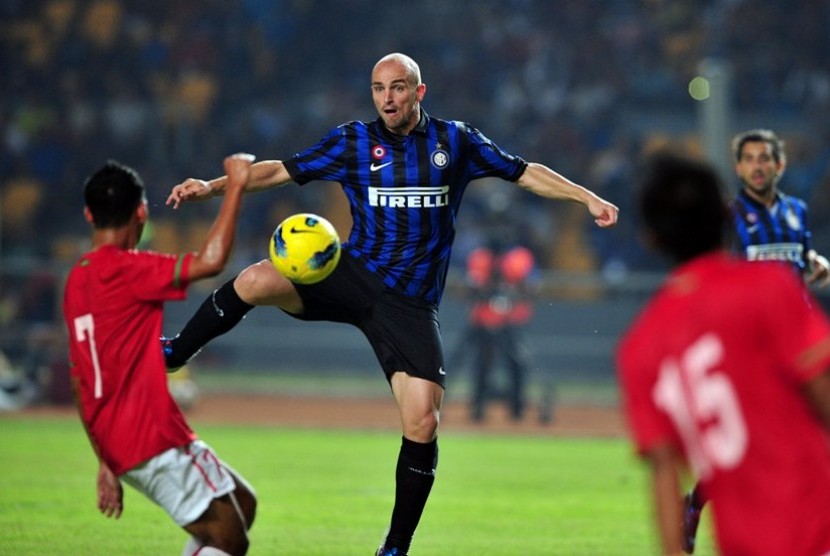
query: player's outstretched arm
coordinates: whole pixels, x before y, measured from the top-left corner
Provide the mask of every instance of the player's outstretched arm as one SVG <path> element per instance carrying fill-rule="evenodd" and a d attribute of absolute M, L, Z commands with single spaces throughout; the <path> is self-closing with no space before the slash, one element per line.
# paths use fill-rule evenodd
<path fill-rule="evenodd" d="M 208 199 L 215 196 L 224 194 L 228 185 L 228 176 L 226 175 L 208 181 L 194 178 L 189 178 L 178 185 L 174 186 L 166 201 L 166 205 L 172 205 L 176 210 L 182 202 Z M 291 178 L 281 161 L 277 160 L 259 161 L 251 166 L 249 180 L 245 186 L 245 192 L 252 192 L 282 185 L 289 182 Z"/>
<path fill-rule="evenodd" d="M 544 165 L 537 163 L 529 163 L 527 167 L 517 182 L 519 186 L 537 195 L 551 199 L 575 201 L 584 204 L 594 218 L 597 225 L 601 227 L 608 227 L 616 224 L 619 210 L 615 205 L 601 198 L 589 190 L 571 181 Z"/>
<path fill-rule="evenodd" d="M 227 262 L 234 242 L 238 219 L 241 208 L 241 200 L 245 187 L 249 183 L 254 155 L 240 153 L 226 157 L 223 164 L 226 172 L 226 192 L 222 204 L 210 230 L 201 248 L 191 260 L 188 275 L 190 282 L 219 274 L 224 268 Z"/>

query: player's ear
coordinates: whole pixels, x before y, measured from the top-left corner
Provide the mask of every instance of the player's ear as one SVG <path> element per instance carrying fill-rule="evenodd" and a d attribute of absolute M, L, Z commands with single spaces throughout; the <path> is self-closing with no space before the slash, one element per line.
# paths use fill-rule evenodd
<path fill-rule="evenodd" d="M 92 214 L 90 210 L 86 205 L 83 210 L 86 221 L 90 224 L 94 226 L 94 219 Z"/>
<path fill-rule="evenodd" d="M 784 175 L 786 167 L 786 161 L 784 160 L 780 160 L 777 164 L 777 177 L 780 179 Z"/>
<path fill-rule="evenodd" d="M 416 101 L 421 102 L 425 96 L 426 92 L 426 84 L 424 83 L 420 83 L 416 88 Z"/>
<path fill-rule="evenodd" d="M 149 215 L 147 205 L 145 202 L 140 202 L 136 210 L 136 215 L 138 222 L 142 224 L 146 223 Z"/>

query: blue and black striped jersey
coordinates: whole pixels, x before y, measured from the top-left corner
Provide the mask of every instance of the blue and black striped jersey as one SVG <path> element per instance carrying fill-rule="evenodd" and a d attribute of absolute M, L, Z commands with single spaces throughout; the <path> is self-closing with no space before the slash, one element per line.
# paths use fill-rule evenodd
<path fill-rule="evenodd" d="M 734 218 L 736 248 L 747 260 L 778 260 L 791 263 L 800 275 L 806 270 L 806 254 L 811 247 L 811 234 L 807 220 L 807 204 L 802 200 L 777 191 L 777 200 L 770 209 L 753 199 L 742 189 L 732 203 L 732 210 Z"/>
<path fill-rule="evenodd" d="M 344 124 L 332 130 L 317 144 L 285 161 L 285 166 L 294 181 L 301 185 L 313 180 L 335 181 L 340 183 L 348 199 L 353 220 L 353 228 L 344 248 L 362 260 L 368 270 L 379 275 L 387 286 L 403 293 L 437 304 L 442 296 L 454 238 L 456 217 L 463 193 L 471 180 L 486 177 L 499 177 L 509 181 L 517 181 L 528 165 L 525 161 L 502 150 L 469 124 L 429 117 L 422 109 L 419 124 L 408 136 L 398 136 L 388 131 L 380 119 L 370 123 L 355 121 Z"/>

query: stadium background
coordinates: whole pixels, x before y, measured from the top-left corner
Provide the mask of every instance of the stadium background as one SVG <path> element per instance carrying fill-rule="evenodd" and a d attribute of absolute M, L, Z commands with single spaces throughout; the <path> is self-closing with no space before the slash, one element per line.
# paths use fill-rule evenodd
<path fill-rule="evenodd" d="M 787 140 L 790 165 L 781 188 L 810 201 L 817 250 L 830 253 L 830 4 L 825 0 L 612 0 L 346 1 L 300 0 L 182 1 L 142 0 L 3 0 L 0 4 L 0 347 L 7 361 L 0 365 L 0 387 L 16 392 L 21 377 L 33 377 L 42 387 L 34 402 L 65 402 L 65 351 L 59 305 L 63 275 L 88 243 L 80 190 L 84 178 L 109 157 L 137 167 L 147 183 L 153 225 L 148 247 L 172 251 L 197 248 L 218 205 L 211 203 L 188 205 L 175 213 L 163 204 L 171 187 L 187 177 L 214 177 L 227 153 L 249 151 L 261 158 L 287 158 L 345 120 L 375 118 L 368 87 L 370 68 L 385 52 L 402 51 L 417 59 L 428 87 L 424 108 L 436 116 L 469 121 L 507 150 L 546 164 L 621 206 L 620 225 L 600 232 L 579 206 L 539 202 L 507 184 L 487 180 L 470 186 L 461 214 L 450 287 L 441 311 L 447 351 L 454 354 L 463 338 L 467 306 L 460 293 L 464 255 L 482 242 L 492 219 L 509 220 L 539 260 L 544 277 L 535 316 L 524 337 L 533 362 L 533 395 L 542 397 L 554 383 L 558 403 L 615 405 L 612 355 L 618 336 L 663 274 L 664 266 L 639 246 L 631 189 L 642 154 L 669 144 L 707 158 L 720 167 L 734 188 L 727 144 L 733 132 L 750 127 L 773 127 Z M 388 396 L 371 352 L 358 332 L 338 325 L 300 324 L 269 309 L 254 310 L 241 326 L 207 347 L 191 369 L 201 391 L 336 397 Z M 166 332 L 177 330 L 209 289 L 266 254 L 268 236 L 281 218 L 298 210 L 320 212 L 346 231 L 349 217 L 337 185 L 315 184 L 302 188 L 292 186 L 246 198 L 238 243 L 227 274 L 192 291 L 189 302 L 169 305 Z M 470 370 L 463 361 L 449 373 L 450 401 L 462 401 Z"/>

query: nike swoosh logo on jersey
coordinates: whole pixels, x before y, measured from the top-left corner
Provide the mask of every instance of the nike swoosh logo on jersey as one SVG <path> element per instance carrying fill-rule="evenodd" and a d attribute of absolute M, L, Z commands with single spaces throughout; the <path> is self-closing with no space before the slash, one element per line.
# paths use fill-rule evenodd
<path fill-rule="evenodd" d="M 311 230 L 309 230 L 301 229 L 299 230 L 293 227 L 291 227 L 289 231 L 293 234 L 308 233 L 315 233 Z"/>
<path fill-rule="evenodd" d="M 370 171 L 374 172 L 379 170 L 393 163 L 391 162 L 392 161 L 381 164 L 379 164 L 371 163 L 370 167 Z"/>

